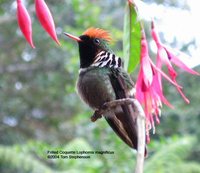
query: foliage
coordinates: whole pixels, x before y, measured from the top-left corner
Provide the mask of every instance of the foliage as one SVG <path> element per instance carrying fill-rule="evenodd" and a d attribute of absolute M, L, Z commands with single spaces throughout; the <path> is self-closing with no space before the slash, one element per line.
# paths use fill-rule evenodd
<path fill-rule="evenodd" d="M 47 159 L 47 151 L 51 149 L 55 151 L 95 151 L 85 140 L 80 138 L 76 138 L 76 139 L 72 141 L 63 147 L 59 146 L 52 149 L 50 146 L 42 142 L 29 141 L 29 142 L 23 145 L 17 145 L 10 147 L 0 146 L 0 154 L 2 157 L 1 164 L 9 165 L 9 170 L 21 170 L 21 172 L 48 172 L 46 173 L 57 172 L 59 173 L 64 172 L 80 172 L 82 171 L 90 173 L 91 172 L 106 172 L 107 168 L 105 161 L 107 159 L 113 159 L 114 156 L 95 155 L 91 154 L 92 164 L 90 159 Z M 123 168 L 118 171 L 123 172 Z"/>
<path fill-rule="evenodd" d="M 138 64 L 140 59 L 141 45 L 141 28 L 139 20 L 137 19 L 136 10 L 132 4 L 128 3 L 127 3 L 125 11 L 124 24 L 124 29 L 123 48 L 123 54 L 125 61 L 125 67 L 129 73 L 133 72 L 136 67 Z"/>
<path fill-rule="evenodd" d="M 30 154 L 22 151 L 17 147 L 12 147 L 0 146 L 1 164 L 0 168 L 3 170 L 0 172 L 8 172 L 6 171 L 13 172 L 26 172 L 41 173 L 39 172 L 49 173 L 54 172 L 46 166 L 42 164 L 41 163 L 40 161 L 35 158 Z M 10 165 L 9 166 L 9 167 L 7 166 L 7 168 L 2 165 Z"/>
<path fill-rule="evenodd" d="M 47 151 L 50 149 L 50 145 L 46 144 L 43 142 L 30 141 L 23 145 L 6 146 L 0 145 L 0 155 L 2 156 L 0 161 L 2 170 L 6 169 L 2 165 L 9 165 L 9 169 L 6 171 L 13 171 L 26 173 L 27 172 L 42 172 L 49 173 L 54 172 L 58 173 L 71 172 L 82 172 L 82 171 L 90 173 L 95 172 L 106 172 L 106 170 L 111 170 L 108 172 L 129 172 L 124 170 L 122 166 L 117 169 L 112 168 L 108 169 L 104 163 L 104 159 L 107 159 L 102 155 L 90 155 L 92 158 L 92 164 L 90 164 L 91 161 L 87 159 L 83 159 L 78 160 L 74 159 L 52 159 L 46 160 L 47 155 Z M 178 137 L 169 139 L 162 143 L 154 142 L 151 145 L 151 146 L 155 153 L 146 160 L 145 168 L 145 172 L 164 173 L 180 171 L 186 173 L 199 173 L 200 167 L 197 163 L 186 160 L 195 142 L 194 138 L 190 137 L 180 138 L 176 138 Z M 77 138 L 66 145 L 62 147 L 60 146 L 54 148 L 53 151 L 95 151 L 84 139 Z M 105 156 L 111 159 L 117 156 Z M 159 148 L 157 147 L 159 144 Z"/>
<path fill-rule="evenodd" d="M 195 142 L 194 143 L 194 138 L 188 137 L 186 137 L 181 139 L 179 138 L 169 140 L 168 142 L 163 145 L 159 144 L 160 146 L 152 157 L 148 160 L 147 161 L 145 165 L 145 172 L 152 173 L 161 173 L 176 172 L 176 171 L 180 172 L 189 173 L 196 172 L 196 173 L 200 171 L 200 166 L 196 163 L 191 162 L 187 160 L 185 160 L 188 156 Z"/>

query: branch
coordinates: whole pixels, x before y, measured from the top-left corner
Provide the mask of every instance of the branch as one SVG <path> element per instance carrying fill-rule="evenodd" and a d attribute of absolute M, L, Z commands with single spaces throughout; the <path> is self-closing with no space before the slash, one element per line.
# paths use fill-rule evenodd
<path fill-rule="evenodd" d="M 137 116 L 138 137 L 137 152 L 137 159 L 136 164 L 135 173 L 143 173 L 144 158 L 145 152 L 145 114 L 141 105 L 138 101 L 137 99 L 129 98 L 123 98 L 125 99 L 120 99 L 108 102 L 107 102 L 103 105 L 101 109 L 95 111 L 95 112 L 91 118 L 91 119 L 93 122 L 102 117 L 102 115 L 110 110 L 111 110 L 118 106 L 123 105 L 127 105 L 132 104 L 133 106 L 133 108 Z"/>
<path fill-rule="evenodd" d="M 138 115 L 137 119 L 138 135 L 138 142 L 137 155 L 137 159 L 136 164 L 135 173 L 143 173 L 144 158 L 145 152 L 145 114 L 142 107 L 140 103 L 135 99 L 135 101 L 133 105 L 135 106 L 135 109 L 137 113 L 138 111 L 137 115 Z"/>

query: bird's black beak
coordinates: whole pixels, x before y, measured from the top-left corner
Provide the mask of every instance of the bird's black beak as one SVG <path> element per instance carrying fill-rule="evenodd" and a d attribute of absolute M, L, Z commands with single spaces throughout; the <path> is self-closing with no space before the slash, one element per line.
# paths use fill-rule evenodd
<path fill-rule="evenodd" d="M 74 40 L 78 42 L 81 42 L 82 41 L 79 37 L 71 35 L 71 34 L 64 32 L 65 35 Z"/>

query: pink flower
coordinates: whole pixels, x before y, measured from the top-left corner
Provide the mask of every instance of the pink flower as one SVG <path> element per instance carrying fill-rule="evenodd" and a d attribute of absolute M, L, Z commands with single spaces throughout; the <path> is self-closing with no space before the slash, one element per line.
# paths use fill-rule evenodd
<path fill-rule="evenodd" d="M 31 19 L 24 5 L 23 5 L 21 0 L 17 0 L 17 18 L 19 27 L 27 41 L 31 46 L 33 48 L 35 48 L 32 38 L 32 26 Z"/>
<path fill-rule="evenodd" d="M 169 106 L 171 106 L 164 96 L 162 90 L 161 78 L 159 78 L 160 75 L 167 79 L 167 80 L 173 84 L 178 87 L 180 87 L 174 82 L 164 73 L 158 68 L 154 65 L 149 56 L 147 42 L 144 31 L 142 31 L 141 49 L 140 66 L 138 78 L 136 84 L 136 98 L 143 106 L 144 104 L 144 109 L 146 117 L 146 132 L 147 142 L 150 142 L 149 131 L 152 127 L 154 132 L 155 131 L 155 127 L 154 118 L 158 124 L 159 122 L 160 109 L 161 107 L 163 102 Z"/>
<path fill-rule="evenodd" d="M 47 5 L 44 0 L 35 0 L 35 4 L 36 14 L 40 22 L 43 27 L 49 34 L 54 41 L 59 45 L 60 45 L 60 43 L 57 37 L 55 27 L 54 21 L 50 11 Z"/>
<path fill-rule="evenodd" d="M 190 68 L 182 61 L 181 61 L 180 57 L 174 55 L 173 50 L 170 48 L 169 48 L 162 44 L 160 40 L 157 32 L 154 25 L 154 22 L 152 22 L 152 36 L 157 46 L 158 51 L 157 52 L 157 62 L 156 66 L 160 69 L 162 68 L 162 64 L 164 64 L 167 66 L 168 70 L 168 72 L 173 82 L 177 84 L 176 88 L 182 97 L 185 101 L 187 103 L 189 103 L 190 102 L 184 94 L 182 90 L 178 85 L 176 80 L 177 74 L 172 65 L 171 62 L 175 64 L 175 65 L 192 74 L 196 75 L 200 75 L 199 73 L 195 71 Z M 158 77 L 161 82 L 161 76 L 162 75 L 158 74 Z"/>

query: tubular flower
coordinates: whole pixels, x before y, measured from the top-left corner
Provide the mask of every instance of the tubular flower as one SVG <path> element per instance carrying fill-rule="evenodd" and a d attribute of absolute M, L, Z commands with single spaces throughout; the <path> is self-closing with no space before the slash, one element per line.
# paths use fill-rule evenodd
<path fill-rule="evenodd" d="M 160 109 L 162 105 L 162 102 L 171 106 L 168 102 L 164 96 L 162 91 L 161 78 L 159 78 L 159 75 L 162 75 L 164 77 L 173 84 L 180 88 L 176 83 L 171 80 L 167 75 L 154 65 L 149 56 L 147 42 L 144 31 L 142 32 L 141 49 L 140 66 L 138 78 L 136 84 L 136 98 L 143 106 L 144 104 L 144 109 L 146 117 L 146 132 L 147 142 L 150 142 L 149 131 L 152 127 L 154 132 L 155 132 L 155 127 L 154 118 L 158 124 L 159 122 L 159 118 L 161 110 Z"/>
<path fill-rule="evenodd" d="M 184 94 L 181 88 L 182 87 L 179 87 L 176 80 L 177 74 L 173 67 L 171 63 L 173 63 L 177 66 L 190 73 L 195 75 L 199 75 L 200 74 L 190 68 L 182 61 L 181 61 L 180 57 L 174 55 L 173 50 L 170 48 L 169 48 L 162 44 L 160 40 L 157 32 L 154 25 L 154 22 L 152 22 L 152 36 L 154 41 L 155 41 L 157 48 L 157 64 L 156 64 L 159 69 L 163 68 L 162 67 L 162 64 L 165 64 L 167 67 L 169 75 L 171 78 L 173 82 L 177 84 L 176 87 L 178 91 L 186 103 L 188 103 L 190 102 Z M 162 75 L 158 74 L 158 77 L 161 82 L 161 76 Z"/>
<path fill-rule="evenodd" d="M 17 18 L 19 27 L 27 41 L 31 46 L 33 48 L 35 48 L 34 43 L 33 45 L 32 34 L 32 24 L 31 19 L 26 9 L 21 0 L 17 0 Z"/>
<path fill-rule="evenodd" d="M 60 43 L 57 37 L 55 27 L 54 21 L 50 11 L 47 5 L 44 0 L 35 0 L 35 4 L 36 14 L 40 22 L 43 27 L 49 34 L 55 42 L 59 45 L 60 45 Z"/>

